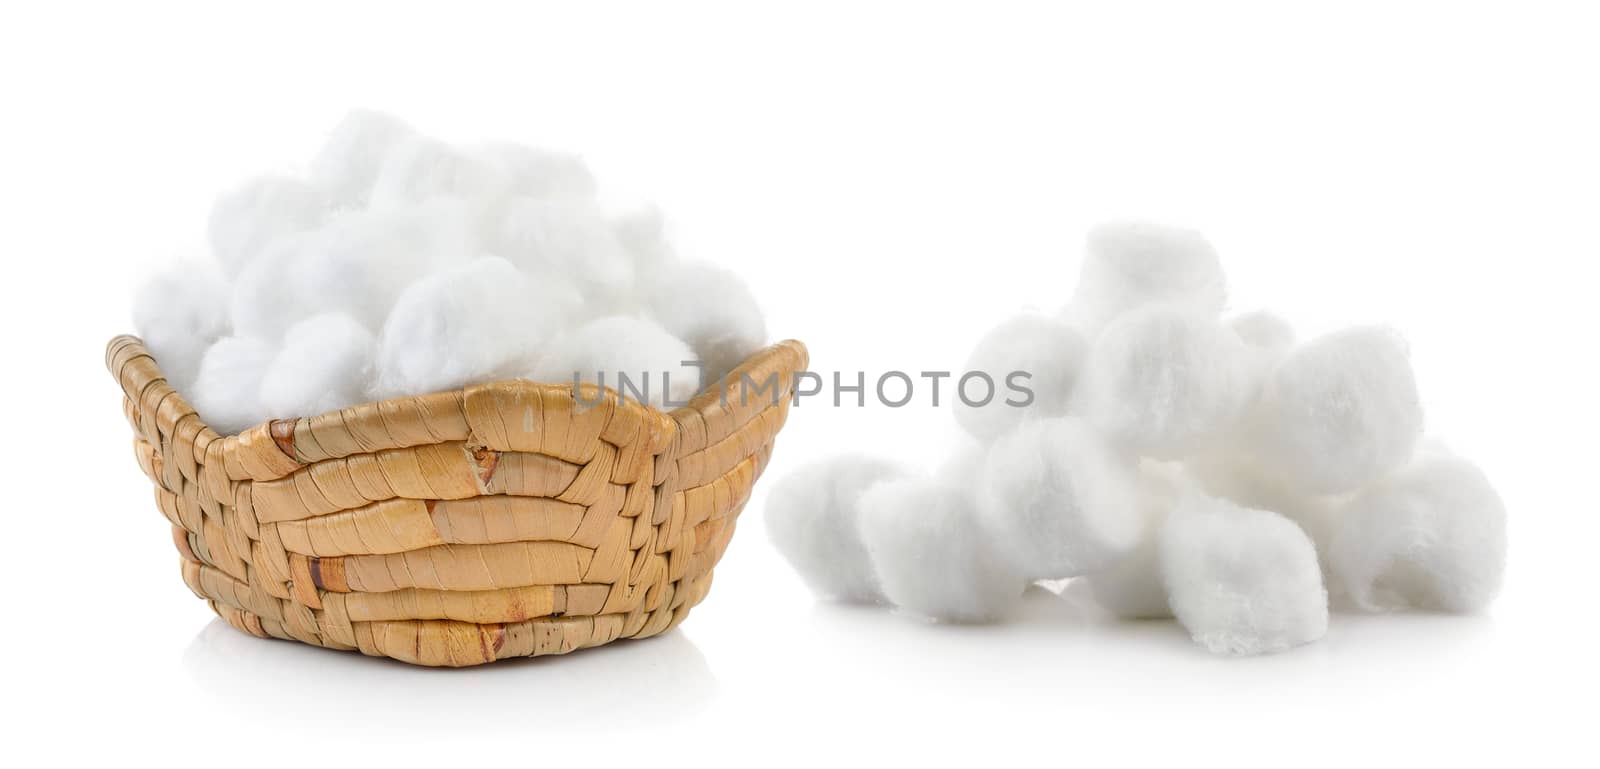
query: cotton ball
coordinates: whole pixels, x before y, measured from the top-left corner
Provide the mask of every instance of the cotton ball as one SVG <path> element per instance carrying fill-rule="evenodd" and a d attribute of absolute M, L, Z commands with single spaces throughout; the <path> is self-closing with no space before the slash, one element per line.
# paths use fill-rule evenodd
<path fill-rule="evenodd" d="M 802 467 L 774 484 L 766 500 L 765 520 L 771 541 L 818 596 L 844 601 L 868 603 L 883 601 L 874 570 L 859 536 L 860 497 L 869 485 L 904 474 L 895 464 L 876 458 L 855 454 L 846 454 Z"/>
<path fill-rule="evenodd" d="M 989 446 L 963 435 L 949 451 L 946 457 L 937 466 L 935 476 L 946 484 L 969 489 L 976 489 L 980 478 L 983 474 Z"/>
<path fill-rule="evenodd" d="M 316 415 L 349 407 L 366 401 L 366 383 L 371 373 L 376 341 L 368 329 L 349 315 L 342 313 L 324 313 L 299 322 L 287 331 L 283 347 L 274 358 L 261 383 L 260 395 L 266 416 L 277 419 Z"/>
<path fill-rule="evenodd" d="M 1412 454 L 1423 429 L 1423 412 L 1405 344 L 1395 332 L 1381 327 L 1357 327 L 1312 340 L 1291 352 L 1270 374 L 1249 422 L 1247 446 L 1255 461 L 1296 489 L 1315 493 L 1333 493 L 1352 490 L 1403 464 Z"/>
<path fill-rule="evenodd" d="M 567 153 L 534 148 L 513 144 L 493 144 L 478 148 L 471 153 L 478 159 L 501 169 L 508 179 L 508 195 L 544 199 L 578 198 L 582 199 L 593 198 L 597 191 L 596 182 L 588 167 L 580 157 Z"/>
<path fill-rule="evenodd" d="M 502 258 L 486 257 L 431 275 L 410 285 L 400 296 L 382 330 L 376 358 L 376 391 L 385 397 L 421 394 L 458 388 L 470 384 L 516 377 L 526 370 L 536 351 L 559 331 L 579 301 L 572 289 L 548 275 L 537 283 Z"/>
<path fill-rule="evenodd" d="M 686 404 L 700 389 L 699 372 L 682 362 L 694 360 L 693 351 L 683 342 L 651 320 L 629 316 L 610 316 L 592 321 L 556 340 L 540 357 L 530 377 L 541 382 L 567 384 L 576 380 L 610 387 L 623 396 L 652 406 L 673 408 Z"/>
<path fill-rule="evenodd" d="M 1139 542 L 1144 522 L 1135 483 L 1122 458 L 1079 419 L 1064 417 L 1026 423 L 994 442 L 976 488 L 980 524 L 998 552 L 1030 579 L 1054 579 L 1077 576 L 1104 568 L 1130 552 Z"/>
<path fill-rule="evenodd" d="M 649 314 L 671 333 L 688 343 L 704 366 L 707 382 L 718 381 L 764 345 L 766 340 L 765 320 L 759 305 L 742 279 L 727 269 L 705 262 L 683 262 L 666 267 L 657 278 L 648 300 Z"/>
<path fill-rule="evenodd" d="M 668 239 L 666 222 L 660 212 L 651 206 L 642 209 L 626 211 L 613 217 L 612 226 L 618 241 L 631 261 L 637 283 L 641 285 L 653 285 L 665 269 L 677 261 L 677 256 Z"/>
<path fill-rule="evenodd" d="M 1247 655 L 1280 651 L 1315 640 L 1327 633 L 1328 603 L 1313 543 L 1297 525 L 1275 513 L 1241 507 L 1230 502 L 1197 494 L 1186 497 L 1167 520 L 1160 534 L 1159 553 L 1162 575 L 1173 613 L 1198 643 L 1216 653 Z"/>
<path fill-rule="evenodd" d="M 1249 388 L 1251 401 L 1256 397 L 1273 369 L 1288 353 L 1295 343 L 1295 332 L 1285 319 L 1266 311 L 1255 311 L 1234 316 L 1225 323 L 1244 344 L 1244 357 L 1251 382 Z"/>
<path fill-rule="evenodd" d="M 327 191 L 333 205 L 340 208 L 360 208 L 365 207 L 386 158 L 399 145 L 415 136 L 413 129 L 402 121 L 387 115 L 371 111 L 357 110 L 348 113 L 330 134 L 311 164 L 310 177 L 313 182 Z"/>
<path fill-rule="evenodd" d="M 300 289 L 301 281 L 298 266 L 304 259 L 303 254 L 314 247 L 315 240 L 311 235 L 301 234 L 274 242 L 261 257 L 248 265 L 232 284 L 229 303 L 230 323 L 235 332 L 264 339 L 279 340 L 290 325 L 314 313 L 316 309 Z"/>
<path fill-rule="evenodd" d="M 957 390 L 950 395 L 957 422 L 969 433 L 980 440 L 993 440 L 1026 419 L 1059 416 L 1067 413 L 1086 353 L 1088 344 L 1080 333 L 1059 320 L 1037 314 L 1022 314 L 1006 320 L 988 331 L 973 349 L 955 383 Z M 1013 385 L 1032 390 L 1032 402 L 1024 406 L 1011 404 L 1027 402 L 1027 394 L 1017 392 Z M 983 378 L 972 373 L 985 375 L 993 387 L 991 391 Z M 1016 372 L 1024 372 L 1030 376 L 1018 376 Z"/>
<path fill-rule="evenodd" d="M 281 177 L 263 177 L 251 181 L 220 196 L 214 203 L 208 219 L 208 237 L 214 256 L 225 274 L 231 277 L 239 275 L 275 240 L 317 228 L 327 217 L 329 202 L 322 189 L 296 179 Z"/>
<path fill-rule="evenodd" d="M 1143 460 L 1134 475 L 1144 527 L 1138 542 L 1132 550 L 1107 568 L 1082 576 L 1097 602 L 1118 617 L 1126 619 L 1164 619 L 1172 616 L 1160 571 L 1158 534 L 1164 522 L 1184 495 L 1191 492 L 1193 485 L 1180 465 Z"/>
<path fill-rule="evenodd" d="M 357 211 L 337 215 L 321 230 L 278 241 L 239 277 L 233 288 L 231 315 L 234 332 L 278 340 L 291 325 L 328 310 L 346 312 L 375 332 L 383 327 L 392 307 L 406 288 L 422 277 L 468 261 L 479 248 L 471 209 L 453 201 L 437 201 L 413 206 L 400 206 L 379 212 Z"/>
<path fill-rule="evenodd" d="M 1160 459 L 1179 459 L 1217 440 L 1234 428 L 1251 392 L 1251 372 L 1242 341 L 1212 319 L 1171 306 L 1154 306 L 1127 313 L 1103 330 L 1087 357 L 1076 405 L 1087 419 L 1123 447 Z"/>
<path fill-rule="evenodd" d="M 398 143 L 384 159 L 371 193 L 371 206 L 375 208 L 418 203 L 438 198 L 446 198 L 472 202 L 486 203 L 506 195 L 512 186 L 512 179 L 507 171 L 494 163 L 431 138 L 412 136 Z"/>
<path fill-rule="evenodd" d="M 594 202 L 516 198 L 507 202 L 489 236 L 489 246 L 495 254 L 503 256 L 530 274 L 558 274 L 571 281 L 583 294 L 587 303 L 602 315 L 624 310 L 623 301 L 632 290 L 634 277 L 631 263 L 609 220 Z"/>
<path fill-rule="evenodd" d="M 1335 521 L 1330 551 L 1331 570 L 1356 605 L 1367 610 L 1406 608 L 1470 613 L 1483 607 L 1498 593 L 1506 561 L 1506 512 L 1501 499 L 1482 472 L 1470 462 L 1438 449 L 1423 450 L 1412 464 L 1362 491 L 1342 507 Z"/>
<path fill-rule="evenodd" d="M 210 264 L 181 264 L 145 282 L 136 292 L 132 315 L 135 329 L 160 367 L 169 384 L 181 392 L 186 390 L 198 373 L 202 357 L 209 346 L 230 331 L 227 304 L 227 284 Z"/>
<path fill-rule="evenodd" d="M 970 492 L 935 480 L 915 478 L 881 482 L 870 487 L 860 498 L 862 540 L 878 576 L 884 596 L 898 608 L 937 619 L 961 622 L 976 622 L 998 619 L 1014 608 L 1030 581 L 988 546 L 980 528 Z"/>
<path fill-rule="evenodd" d="M 1274 511 L 1300 524 L 1317 546 L 1320 554 L 1327 540 L 1329 519 L 1339 498 L 1306 493 L 1285 483 L 1281 476 L 1264 469 L 1236 453 L 1225 451 L 1216 451 L 1190 458 L 1186 463 L 1188 474 L 1206 494 L 1226 499 L 1242 506 Z"/>
<path fill-rule="evenodd" d="M 1307 493 L 1284 482 L 1282 477 L 1250 461 L 1231 446 L 1191 457 L 1184 463 L 1189 476 L 1204 493 L 1249 508 L 1272 511 L 1296 523 L 1314 543 L 1331 602 L 1343 602 L 1342 590 L 1329 571 L 1328 547 L 1341 498 Z"/>
<path fill-rule="evenodd" d="M 216 432 L 225 435 L 235 434 L 266 419 L 259 395 L 261 383 L 276 354 L 273 344 L 257 338 L 232 336 L 220 339 L 206 350 L 190 394 L 190 400 L 203 421 Z"/>
<path fill-rule="evenodd" d="M 1176 304 L 1214 318 L 1227 303 L 1226 282 L 1216 250 L 1198 230 L 1134 221 L 1104 223 L 1089 230 L 1077 288 L 1066 313 L 1070 322 L 1092 334 L 1120 314 L 1146 304 Z"/>
<path fill-rule="evenodd" d="M 1243 342 L 1252 348 L 1280 355 L 1287 352 L 1294 344 L 1296 336 L 1292 325 L 1284 318 L 1268 311 L 1255 311 L 1236 315 L 1228 320 L 1227 325 Z"/>

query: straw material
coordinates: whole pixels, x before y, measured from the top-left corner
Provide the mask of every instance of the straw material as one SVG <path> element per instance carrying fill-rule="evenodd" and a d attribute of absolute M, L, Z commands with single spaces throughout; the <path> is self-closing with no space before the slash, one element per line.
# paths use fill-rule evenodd
<path fill-rule="evenodd" d="M 215 433 L 167 382 L 139 339 L 120 335 L 107 345 L 107 366 L 123 387 L 139 465 L 154 482 L 157 506 L 171 523 L 185 583 L 231 625 L 246 632 L 433 666 L 470 666 L 512 657 L 559 654 L 624 638 L 649 637 L 673 627 L 708 593 L 712 574 L 787 415 L 795 375 L 808 363 L 804 345 L 790 340 L 762 350 L 684 407 L 666 414 L 592 385 L 567 386 L 508 381 L 368 404 L 313 417 L 267 422 L 230 437 Z"/>

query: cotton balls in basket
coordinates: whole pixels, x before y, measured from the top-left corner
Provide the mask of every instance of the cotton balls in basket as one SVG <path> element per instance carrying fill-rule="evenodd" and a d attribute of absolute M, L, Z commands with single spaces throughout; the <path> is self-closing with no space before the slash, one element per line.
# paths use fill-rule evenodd
<path fill-rule="evenodd" d="M 680 404 L 764 345 L 766 332 L 760 307 L 741 278 L 716 265 L 678 259 L 655 212 L 620 209 L 604 200 L 586 164 L 574 155 L 509 144 L 453 145 L 419 133 L 397 118 L 355 111 L 338 124 L 303 173 L 266 176 L 245 182 L 217 197 L 206 224 L 210 254 L 159 274 L 142 286 L 134 299 L 133 323 L 171 384 L 192 402 L 209 427 L 231 434 L 268 419 L 315 415 L 378 399 L 424 394 L 497 379 L 528 378 L 549 382 L 598 381 L 659 407 Z"/>
<path fill-rule="evenodd" d="M 820 596 L 889 603 L 908 613 L 962 623 L 1004 618 L 1027 582 L 1080 578 L 1107 611 L 1122 619 L 1175 617 L 1199 645 L 1219 654 L 1248 655 L 1283 651 L 1322 638 L 1329 626 L 1330 592 L 1364 610 L 1476 611 L 1493 599 L 1504 568 L 1505 510 L 1484 474 L 1468 461 L 1422 441 L 1424 416 L 1407 346 L 1396 331 L 1361 326 L 1301 341 L 1287 318 L 1261 311 L 1225 317 L 1228 291 L 1217 250 L 1195 230 L 1123 221 L 1090 232 L 1078 284 L 1061 316 L 1023 315 L 1002 322 L 981 337 L 966 366 L 993 381 L 1023 381 L 1034 396 L 1023 403 L 957 401 L 954 419 L 973 438 L 929 476 L 867 457 L 851 456 L 811 466 L 774 487 L 767 508 L 771 537 Z"/>

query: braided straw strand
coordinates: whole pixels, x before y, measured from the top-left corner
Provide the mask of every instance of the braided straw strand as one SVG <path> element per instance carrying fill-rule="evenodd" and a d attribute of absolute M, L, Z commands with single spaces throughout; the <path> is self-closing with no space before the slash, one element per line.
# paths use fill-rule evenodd
<path fill-rule="evenodd" d="M 513 657 L 561 654 L 623 638 L 644 638 L 674 628 L 708 592 L 712 575 L 788 414 L 796 374 L 809 362 L 805 346 L 791 339 L 764 349 L 681 408 L 666 412 L 618 396 L 609 388 L 502 381 L 441 393 L 369 403 L 322 415 L 266 422 L 227 437 L 206 426 L 189 402 L 172 388 L 139 338 L 119 335 L 106 346 L 106 365 L 122 387 L 138 465 L 154 484 L 156 506 L 170 523 L 185 583 L 232 627 L 259 637 L 286 639 L 429 666 L 471 666 Z"/>

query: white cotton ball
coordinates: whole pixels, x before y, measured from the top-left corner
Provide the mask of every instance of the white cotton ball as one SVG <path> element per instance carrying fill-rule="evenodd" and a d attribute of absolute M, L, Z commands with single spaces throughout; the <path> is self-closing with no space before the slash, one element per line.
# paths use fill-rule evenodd
<path fill-rule="evenodd" d="M 1107 567 L 1132 550 L 1140 539 L 1145 523 L 1132 474 L 1124 462 L 1099 435 L 1077 418 L 1063 417 L 1025 423 L 997 440 L 991 448 L 976 490 L 980 523 L 997 552 L 1030 579 L 1055 579 L 1077 576 Z"/>
<path fill-rule="evenodd" d="M 206 349 L 218 339 L 229 334 L 228 287 L 215 268 L 207 263 L 197 264 L 181 264 L 152 278 L 141 286 L 136 293 L 132 311 L 134 327 L 173 388 L 185 393 L 197 374 Z"/>
<path fill-rule="evenodd" d="M 711 263 L 691 261 L 668 265 L 656 276 L 648 297 L 648 313 L 666 329 L 690 345 L 699 360 L 704 364 L 707 381 L 718 381 L 766 344 L 765 320 L 759 305 L 743 280 L 731 271 Z"/>
<path fill-rule="evenodd" d="M 1281 356 L 1289 351 L 1295 343 L 1296 335 L 1292 325 L 1284 318 L 1268 311 L 1254 311 L 1234 316 L 1227 321 L 1227 326 L 1246 344 L 1252 348 Z"/>
<path fill-rule="evenodd" d="M 988 453 L 988 445 L 977 441 L 966 436 L 962 436 L 938 465 L 934 476 L 945 484 L 975 490 L 983 473 Z"/>
<path fill-rule="evenodd" d="M 1273 511 L 1297 524 L 1314 543 L 1331 602 L 1343 601 L 1342 590 L 1329 571 L 1328 550 L 1333 524 L 1341 498 L 1307 493 L 1285 483 L 1281 475 L 1262 468 L 1237 451 L 1236 446 L 1228 445 L 1217 450 L 1190 457 L 1185 464 L 1190 478 L 1208 495 L 1225 499 L 1243 507 Z"/>
<path fill-rule="evenodd" d="M 1330 552 L 1331 570 L 1356 606 L 1369 610 L 1408 608 L 1469 613 L 1485 606 L 1498 592 L 1506 562 L 1506 512 L 1501 499 L 1482 472 L 1470 462 L 1438 449 L 1426 449 L 1407 467 L 1365 489 L 1341 507 L 1334 521 Z"/>
<path fill-rule="evenodd" d="M 214 203 L 208 219 L 208 237 L 215 259 L 226 275 L 236 277 L 256 260 L 269 245 L 282 238 L 315 229 L 322 224 L 328 215 L 329 203 L 324 190 L 296 179 L 283 177 L 262 177 L 251 181 L 220 196 Z"/>
<path fill-rule="evenodd" d="M 975 505 L 969 491 L 930 479 L 904 479 L 873 484 L 860 498 L 862 539 L 878 577 L 884 596 L 898 608 L 933 618 L 961 622 L 985 621 L 1000 618 L 1016 606 L 1029 580 L 989 548 L 977 520 Z"/>
<path fill-rule="evenodd" d="M 339 311 L 347 313 L 375 332 L 382 328 L 400 293 L 421 277 L 470 260 L 480 249 L 470 208 L 447 200 L 412 206 L 400 206 L 380 212 L 358 211 L 339 214 L 320 230 L 278 241 L 235 281 L 232 299 L 232 324 L 235 332 L 276 340 L 293 324 L 322 312 Z"/>
<path fill-rule="evenodd" d="M 361 208 L 366 206 L 377 178 L 387 157 L 401 144 L 416 135 L 412 128 L 396 118 L 372 111 L 357 110 L 348 113 L 332 131 L 312 162 L 310 170 L 311 181 L 327 191 L 333 205 L 338 208 Z"/>
<path fill-rule="evenodd" d="M 640 209 L 628 211 L 613 216 L 612 225 L 618 240 L 633 266 L 633 271 L 637 285 L 654 285 L 666 268 L 677 262 L 677 256 L 667 236 L 667 225 L 661 213 L 652 206 Z"/>
<path fill-rule="evenodd" d="M 303 234 L 276 241 L 234 280 L 230 294 L 230 324 L 236 333 L 278 341 L 290 325 L 315 313 L 316 309 L 301 289 L 303 279 L 298 266 L 307 259 L 306 252 L 315 250 L 313 234 Z"/>
<path fill-rule="evenodd" d="M 1249 418 L 1246 445 L 1254 461 L 1292 487 L 1312 493 L 1335 493 L 1354 489 L 1409 460 L 1424 428 L 1421 403 L 1405 343 L 1391 329 L 1361 326 L 1312 340 L 1292 351 L 1271 373 Z"/>
<path fill-rule="evenodd" d="M 1321 638 L 1327 632 L 1328 600 L 1312 542 L 1297 525 L 1276 513 L 1241 507 L 1227 501 L 1196 494 L 1188 496 L 1169 517 L 1160 532 L 1159 553 L 1162 574 L 1173 613 L 1198 643 L 1216 653 L 1247 655 L 1280 651 Z"/>
<path fill-rule="evenodd" d="M 1191 493 L 1193 485 L 1179 465 L 1143 460 L 1134 475 L 1144 527 L 1138 542 L 1128 553 L 1108 567 L 1083 577 L 1096 601 L 1118 617 L 1126 619 L 1164 619 L 1172 616 L 1161 574 L 1159 556 L 1159 533 L 1164 522 L 1185 494 Z"/>
<path fill-rule="evenodd" d="M 1271 510 L 1293 520 L 1304 528 L 1321 550 L 1326 540 L 1324 528 L 1331 507 L 1337 498 L 1306 493 L 1285 483 L 1282 477 L 1257 465 L 1238 453 L 1228 450 L 1219 450 L 1190 458 L 1186 463 L 1189 476 L 1209 495 L 1226 499 L 1244 507 Z"/>
<path fill-rule="evenodd" d="M 418 203 L 440 198 L 477 203 L 487 203 L 505 196 L 511 188 L 512 180 L 508 171 L 495 163 L 432 138 L 413 136 L 400 141 L 386 156 L 372 188 L 370 205 L 375 208 Z"/>
<path fill-rule="evenodd" d="M 353 406 L 367 401 L 366 384 L 371 376 L 376 344 L 374 336 L 366 327 L 347 314 L 334 312 L 313 316 L 290 327 L 285 336 L 284 344 L 272 362 L 261 383 L 260 396 L 267 417 L 281 419 L 316 415 Z"/>
<path fill-rule="evenodd" d="M 206 350 L 197 376 L 190 390 L 190 401 L 203 421 L 216 432 L 225 435 L 236 434 L 266 419 L 259 395 L 261 383 L 276 353 L 274 345 L 257 338 L 232 336 L 222 338 Z"/>
<path fill-rule="evenodd" d="M 775 483 L 766 500 L 765 517 L 769 538 L 817 596 L 849 602 L 873 603 L 883 601 L 878 581 L 859 534 L 860 498 L 866 488 L 880 481 L 900 477 L 904 472 L 892 463 L 865 455 L 845 454 L 802 467 Z"/>
<path fill-rule="evenodd" d="M 508 184 L 507 194 L 514 196 L 547 199 L 587 199 L 595 197 L 597 190 L 596 182 L 587 165 L 580 157 L 567 153 L 502 143 L 478 147 L 470 153 L 481 161 L 499 168 L 506 174 Z"/>
<path fill-rule="evenodd" d="M 971 352 L 962 371 L 956 374 L 951 400 L 957 422 L 969 433 L 980 440 L 992 440 L 1025 420 L 1058 416 L 1067 413 L 1089 344 L 1079 332 L 1059 320 L 1037 314 L 1021 314 L 999 324 L 984 334 Z M 1031 404 L 1026 393 L 1018 388 L 1033 392 Z M 988 377 L 972 376 L 974 371 Z"/>
<path fill-rule="evenodd" d="M 383 397 L 424 394 L 458 388 L 466 385 L 516 377 L 525 371 L 541 346 L 549 343 L 571 316 L 579 300 L 573 290 L 550 276 L 535 281 L 499 257 L 484 257 L 427 277 L 410 285 L 398 299 L 383 328 L 376 358 L 376 391 Z"/>
<path fill-rule="evenodd" d="M 489 248 L 530 274 L 559 274 L 578 288 L 596 316 L 624 310 L 622 302 L 633 289 L 634 276 L 631 262 L 609 219 L 595 202 L 579 200 L 550 200 L 524 197 L 508 200 L 489 233 Z"/>
<path fill-rule="evenodd" d="M 1090 350 L 1077 391 L 1075 408 L 1119 445 L 1154 458 L 1178 459 L 1212 444 L 1234 429 L 1251 393 L 1251 372 L 1242 341 L 1212 319 L 1171 306 L 1154 306 L 1127 313 L 1106 328 Z"/>
<path fill-rule="evenodd" d="M 1274 367 L 1288 354 L 1295 344 L 1295 333 L 1292 326 L 1283 318 L 1267 311 L 1255 311 L 1234 316 L 1225 323 L 1244 344 L 1244 356 L 1248 369 L 1251 382 L 1249 388 L 1251 401 L 1257 396 Z"/>
<path fill-rule="evenodd" d="M 1075 294 L 1067 310 L 1068 321 L 1092 334 L 1122 313 L 1147 304 L 1175 304 L 1213 318 L 1224 308 L 1227 298 L 1226 282 L 1216 250 L 1198 230 L 1137 221 L 1104 223 L 1091 229 L 1086 238 L 1086 249 Z"/>
<path fill-rule="evenodd" d="M 529 377 L 536 381 L 568 385 L 575 380 L 600 384 L 618 391 L 624 397 L 658 407 L 674 408 L 683 405 L 700 390 L 699 373 L 693 366 L 684 366 L 683 361 L 694 361 L 693 351 L 682 341 L 651 320 L 629 316 L 610 316 L 592 321 L 557 339 L 540 356 Z"/>

